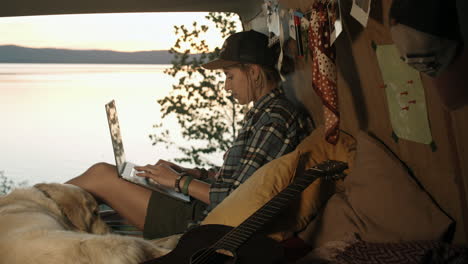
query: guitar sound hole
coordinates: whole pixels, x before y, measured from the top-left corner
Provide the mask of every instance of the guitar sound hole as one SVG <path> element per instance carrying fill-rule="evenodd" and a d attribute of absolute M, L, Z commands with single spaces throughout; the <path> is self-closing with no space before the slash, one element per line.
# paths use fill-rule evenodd
<path fill-rule="evenodd" d="M 194 254 L 192 256 L 190 260 L 190 264 L 234 264 L 236 259 L 235 256 L 233 256 L 232 252 L 225 250 L 217 250 L 210 248 L 206 248 L 198 251 Z"/>

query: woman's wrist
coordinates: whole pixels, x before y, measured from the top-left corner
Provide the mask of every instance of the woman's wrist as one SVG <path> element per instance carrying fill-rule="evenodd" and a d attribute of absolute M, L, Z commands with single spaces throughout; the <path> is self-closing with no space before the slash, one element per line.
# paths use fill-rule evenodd
<path fill-rule="evenodd" d="M 199 180 L 195 178 L 192 178 L 192 179 L 187 186 L 187 193 L 192 197 L 206 204 L 210 204 L 209 196 L 210 184 L 207 183 Z M 180 183 L 182 188 L 185 184 L 187 179 L 187 177 L 183 177 Z"/>
<path fill-rule="evenodd" d="M 184 180 L 182 187 L 183 186 L 181 189 L 181 192 L 186 195 L 190 195 L 189 192 L 189 186 L 192 181 L 194 178 L 191 176 L 186 176 L 185 175 Z"/>
<path fill-rule="evenodd" d="M 181 193 L 182 193 L 186 195 L 190 195 L 190 190 L 189 192 L 190 184 L 194 179 L 195 178 L 187 174 L 185 174 L 180 181 L 180 184 L 179 182 Z"/>
<path fill-rule="evenodd" d="M 181 186 L 181 182 L 182 178 L 183 178 L 187 175 L 183 173 L 180 173 L 175 180 L 174 185 L 174 190 L 179 193 L 183 192 L 182 191 Z"/>

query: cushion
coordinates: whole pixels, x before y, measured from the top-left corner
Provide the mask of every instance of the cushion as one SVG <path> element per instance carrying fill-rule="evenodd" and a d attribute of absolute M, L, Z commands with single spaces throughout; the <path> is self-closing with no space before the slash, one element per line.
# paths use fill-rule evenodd
<path fill-rule="evenodd" d="M 259 169 L 248 179 L 207 215 L 202 224 L 221 224 L 236 227 L 292 182 L 299 158 L 303 153 L 307 153 L 306 168 L 309 168 L 316 164 L 329 159 L 351 162 L 355 151 L 355 140 L 346 133 L 341 132 L 339 142 L 334 146 L 324 140 L 324 127 L 319 127 L 300 143 L 296 150 L 266 164 Z M 273 239 L 280 240 L 285 239 L 295 232 L 304 228 L 333 192 L 334 186 L 333 182 L 318 179 L 303 191 L 300 199 L 292 204 L 270 227 L 268 232 Z"/>
<path fill-rule="evenodd" d="M 450 218 L 444 214 L 426 193 L 409 174 L 406 168 L 383 144 L 363 132 L 359 132 L 356 137 L 357 145 L 356 158 L 352 170 L 343 183 L 344 192 L 335 194 L 330 199 L 320 214 L 299 236 L 315 247 L 321 246 L 329 241 L 335 241 L 344 239 L 352 233 L 357 233 L 363 240 L 371 242 L 395 242 L 419 240 L 431 240 L 440 239 L 445 233 L 451 224 Z"/>

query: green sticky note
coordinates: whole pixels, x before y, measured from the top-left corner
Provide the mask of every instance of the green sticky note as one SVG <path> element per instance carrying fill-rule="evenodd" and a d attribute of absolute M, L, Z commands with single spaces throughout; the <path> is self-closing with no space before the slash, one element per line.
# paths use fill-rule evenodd
<path fill-rule="evenodd" d="M 426 144 L 433 142 L 429 124 L 426 106 L 425 95 L 419 72 L 409 66 L 400 59 L 400 55 L 395 45 L 377 45 L 376 52 L 378 61 L 384 82 L 380 88 L 385 89 L 390 115 L 391 123 L 395 134 L 400 138 Z"/>

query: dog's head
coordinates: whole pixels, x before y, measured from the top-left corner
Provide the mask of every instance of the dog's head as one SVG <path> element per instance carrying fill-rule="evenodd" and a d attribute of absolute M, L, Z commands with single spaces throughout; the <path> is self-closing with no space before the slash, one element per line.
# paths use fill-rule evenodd
<path fill-rule="evenodd" d="M 109 233 L 109 228 L 99 216 L 99 210 L 98 205 L 93 196 L 81 188 L 70 184 L 64 184 L 52 183 L 50 184 L 36 184 L 34 187 L 42 191 L 45 195 L 56 203 L 65 218 L 66 217 L 73 227 L 79 231 L 97 234 L 102 234 Z"/>

